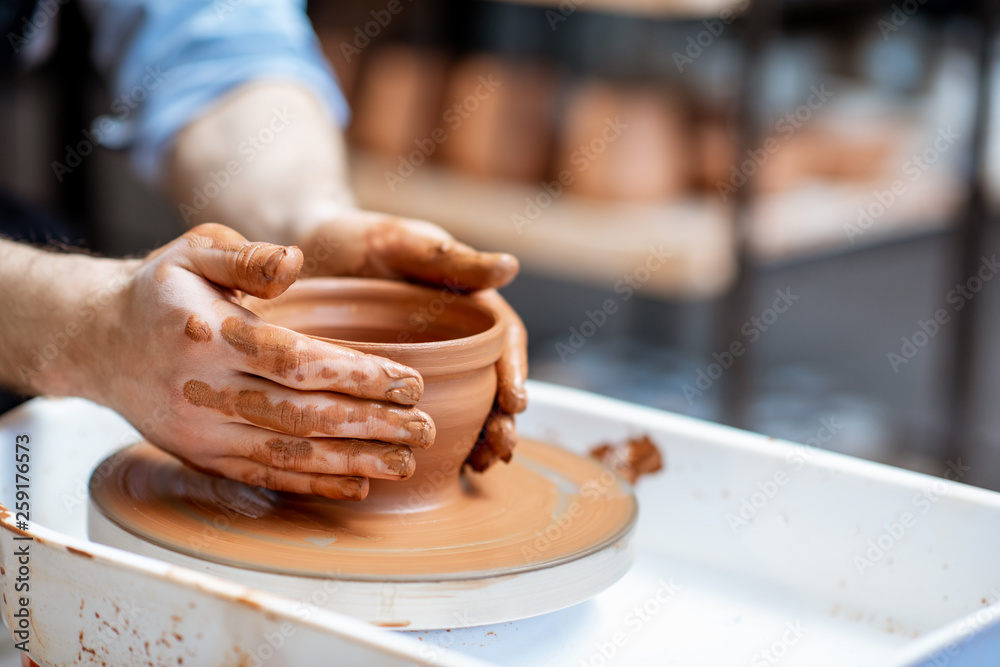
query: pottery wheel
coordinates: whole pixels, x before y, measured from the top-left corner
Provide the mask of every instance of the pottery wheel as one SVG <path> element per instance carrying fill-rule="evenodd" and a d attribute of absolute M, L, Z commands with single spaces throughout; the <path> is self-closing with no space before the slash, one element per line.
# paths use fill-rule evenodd
<path fill-rule="evenodd" d="M 360 504 L 275 492 L 197 473 L 147 442 L 117 452 L 99 466 L 91 480 L 90 534 L 92 539 L 285 594 L 316 589 L 318 580 L 336 580 L 338 592 L 320 605 L 384 625 L 423 629 L 490 623 L 537 615 L 577 603 L 606 588 L 626 572 L 632 557 L 630 538 L 638 507 L 629 487 L 596 462 L 547 444 L 522 439 L 510 465 L 498 464 L 482 474 L 465 474 L 460 498 L 438 507 L 390 513 L 366 511 Z"/>

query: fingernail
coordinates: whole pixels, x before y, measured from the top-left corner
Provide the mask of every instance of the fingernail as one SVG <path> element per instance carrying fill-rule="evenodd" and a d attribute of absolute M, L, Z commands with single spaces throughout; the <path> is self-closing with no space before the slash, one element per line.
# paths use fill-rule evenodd
<path fill-rule="evenodd" d="M 473 471 L 478 472 L 483 472 L 495 461 L 496 455 L 489 446 L 485 444 L 482 446 L 477 445 L 470 454 L 466 462 Z"/>
<path fill-rule="evenodd" d="M 394 402 L 406 405 L 413 405 L 418 401 L 422 394 L 423 386 L 419 378 L 409 377 L 394 380 L 390 385 L 391 389 L 387 392 L 387 398 Z"/>
<path fill-rule="evenodd" d="M 339 480 L 339 490 L 343 498 L 347 500 L 361 500 L 366 497 L 368 489 L 368 479 L 360 477 L 346 477 Z"/>
<path fill-rule="evenodd" d="M 500 406 L 506 413 L 513 414 L 523 412 L 527 406 L 527 394 L 523 387 L 511 387 L 503 389 L 499 396 L 500 402 Z"/>
<path fill-rule="evenodd" d="M 287 254 L 287 248 L 280 246 L 270 253 L 261 270 L 263 276 L 266 280 L 270 280 L 274 278 L 280 264 Z"/>
<path fill-rule="evenodd" d="M 505 253 L 500 253 L 497 257 L 493 267 L 493 275 L 492 280 L 498 287 L 507 284 L 516 276 L 519 271 L 519 261 L 512 255 Z"/>
<path fill-rule="evenodd" d="M 378 458 L 383 462 L 384 472 L 397 475 L 404 479 L 410 477 L 413 473 L 415 469 L 415 461 L 410 448 L 402 446 L 389 449 L 380 454 Z"/>
<path fill-rule="evenodd" d="M 432 424 L 422 420 L 413 420 L 403 424 L 398 434 L 401 439 L 414 440 L 413 445 L 424 448 L 428 447 L 432 444 L 435 434 L 435 430 Z"/>

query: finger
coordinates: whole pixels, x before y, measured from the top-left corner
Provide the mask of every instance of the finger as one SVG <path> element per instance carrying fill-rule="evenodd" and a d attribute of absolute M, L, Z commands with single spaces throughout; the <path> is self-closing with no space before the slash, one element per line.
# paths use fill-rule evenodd
<path fill-rule="evenodd" d="M 505 286 L 516 276 L 519 266 L 517 259 L 510 254 L 481 252 L 455 240 L 434 225 L 418 221 L 390 220 L 372 226 L 367 233 L 371 253 L 375 255 L 374 259 L 406 277 L 433 284 L 449 284 L 464 290 L 474 290 Z"/>
<path fill-rule="evenodd" d="M 369 480 L 363 477 L 319 474 L 290 471 L 277 468 L 239 457 L 230 457 L 221 462 L 221 470 L 226 477 L 251 485 L 277 491 L 317 495 L 333 499 L 352 500 L 362 500 L 367 496 L 369 489 Z"/>
<path fill-rule="evenodd" d="M 296 279 L 303 263 L 303 254 L 296 246 L 280 246 L 267 243 L 251 243 L 237 232 L 220 224 L 206 223 L 193 228 L 182 237 L 189 244 L 180 254 L 180 264 L 189 270 L 222 287 L 240 290 L 264 299 L 274 298 L 284 292 Z"/>
<path fill-rule="evenodd" d="M 222 385 L 214 388 L 204 381 L 193 379 L 185 382 L 183 394 L 187 402 L 197 407 L 213 410 L 231 418 L 237 423 L 250 424 L 283 434 L 305 437 L 312 436 L 374 440 L 425 448 L 433 443 L 436 433 L 435 426 L 429 415 L 415 408 L 361 399 L 329 392 L 299 392 L 256 377 L 239 379 L 238 386 Z"/>
<path fill-rule="evenodd" d="M 482 472 L 499 459 L 506 463 L 511 460 L 517 440 L 513 416 L 504 413 L 495 406 L 493 410 L 488 417 L 473 449 L 465 461 L 475 472 Z"/>
<path fill-rule="evenodd" d="M 241 369 L 291 388 L 305 390 L 331 391 L 367 399 L 384 400 L 405 405 L 414 405 L 421 397 L 424 386 L 422 378 L 416 370 L 380 356 L 363 353 L 343 346 L 309 337 L 284 328 L 268 324 L 234 304 L 231 309 L 234 314 L 224 319 L 221 326 L 221 337 L 244 358 L 245 364 Z"/>
<path fill-rule="evenodd" d="M 488 417 L 483 433 L 487 443 L 498 458 L 506 463 L 511 460 L 516 441 L 516 433 L 514 425 L 514 419 L 511 415 L 496 411 Z"/>
<path fill-rule="evenodd" d="M 474 295 L 475 298 L 485 302 L 496 312 L 500 313 L 506 322 L 504 348 L 496 366 L 498 379 L 497 399 L 502 410 L 509 414 L 516 414 L 525 411 L 527 404 L 527 395 L 524 387 L 528 367 L 527 334 L 521 319 L 505 300 L 494 290 L 488 290 Z"/>
<path fill-rule="evenodd" d="M 484 436 L 480 434 L 480 438 L 467 458 L 465 462 L 470 468 L 476 472 L 482 472 L 489 468 L 497 459 L 496 455 L 486 441 Z"/>
<path fill-rule="evenodd" d="M 352 439 L 307 439 L 284 436 L 251 427 L 239 427 L 249 432 L 244 437 L 243 457 L 271 467 L 291 471 L 322 474 L 344 475 L 393 480 L 405 479 L 411 476 L 417 467 L 410 447 L 380 442 Z"/>

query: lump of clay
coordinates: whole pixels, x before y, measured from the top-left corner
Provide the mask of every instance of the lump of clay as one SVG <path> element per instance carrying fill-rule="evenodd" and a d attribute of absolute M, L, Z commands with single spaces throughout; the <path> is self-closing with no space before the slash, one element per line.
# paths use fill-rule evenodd
<path fill-rule="evenodd" d="M 605 443 L 592 448 L 590 452 L 591 456 L 598 460 L 628 482 L 634 484 L 640 476 L 660 471 L 663 467 L 661 453 L 648 435 L 643 435 L 618 444 Z"/>

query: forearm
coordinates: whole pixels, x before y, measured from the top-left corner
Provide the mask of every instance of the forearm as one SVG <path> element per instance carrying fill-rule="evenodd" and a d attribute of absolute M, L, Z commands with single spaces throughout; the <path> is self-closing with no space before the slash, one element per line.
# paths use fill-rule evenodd
<path fill-rule="evenodd" d="M 320 223 L 328 221 L 354 203 L 346 182 L 346 156 L 342 135 L 313 94 L 304 87 L 290 82 L 261 81 L 241 86 L 222 98 L 215 106 L 179 132 L 167 160 L 165 173 L 169 190 L 189 225 L 212 221 L 230 225 L 252 240 L 285 244 L 296 243 Z"/>
<path fill-rule="evenodd" d="M 113 334 L 103 330 L 114 317 L 109 311 L 117 293 L 125 287 L 126 277 L 133 262 L 98 258 L 75 254 L 56 254 L 42 251 L 29 246 L 0 239 L 0 285 L 5 286 L 0 295 L 0 385 L 28 394 L 78 395 L 102 402 L 101 381 L 96 375 L 99 368 L 99 343 L 106 341 Z"/>

